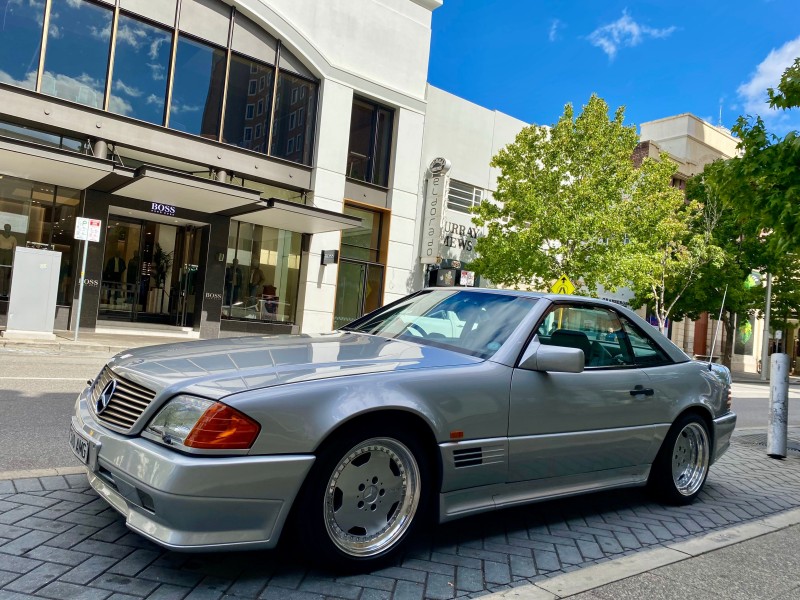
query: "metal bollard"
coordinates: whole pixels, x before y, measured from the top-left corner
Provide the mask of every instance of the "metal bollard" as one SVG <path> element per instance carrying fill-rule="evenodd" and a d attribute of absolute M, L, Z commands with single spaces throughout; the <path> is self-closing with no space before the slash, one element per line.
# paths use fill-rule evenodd
<path fill-rule="evenodd" d="M 772 458 L 785 458 L 787 453 L 788 415 L 788 409 L 789 355 L 782 353 L 772 353 L 770 364 L 770 403 L 769 426 L 767 440 L 767 455 Z"/>

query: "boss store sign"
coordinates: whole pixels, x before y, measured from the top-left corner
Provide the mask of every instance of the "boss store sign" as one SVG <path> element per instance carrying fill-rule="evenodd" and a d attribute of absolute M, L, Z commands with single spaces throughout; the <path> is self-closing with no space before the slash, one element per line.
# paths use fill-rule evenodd
<path fill-rule="evenodd" d="M 176 216 L 176 208 L 175 206 L 152 202 L 151 205 L 150 212 L 153 213 L 166 216 Z"/>

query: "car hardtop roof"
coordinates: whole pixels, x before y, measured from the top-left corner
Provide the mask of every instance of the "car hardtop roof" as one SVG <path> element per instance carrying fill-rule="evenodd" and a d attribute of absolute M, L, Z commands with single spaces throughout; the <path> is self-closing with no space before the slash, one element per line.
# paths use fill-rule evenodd
<path fill-rule="evenodd" d="M 619 308 L 621 305 L 612 301 L 592 297 L 575 295 L 557 294 L 546 292 L 492 288 L 453 286 L 448 287 L 437 287 L 425 288 L 425 291 L 434 290 L 463 291 L 471 291 L 476 292 L 518 296 L 538 299 L 543 298 L 555 302 L 566 301 L 590 304 L 598 304 L 611 307 Z"/>

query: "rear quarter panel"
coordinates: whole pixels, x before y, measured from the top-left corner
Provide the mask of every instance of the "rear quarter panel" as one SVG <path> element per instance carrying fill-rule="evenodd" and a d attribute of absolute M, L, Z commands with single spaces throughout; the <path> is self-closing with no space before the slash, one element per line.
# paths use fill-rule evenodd
<path fill-rule="evenodd" d="M 680 363 L 644 369 L 661 401 L 659 411 L 667 424 L 671 424 L 678 416 L 690 407 L 700 407 L 707 412 L 711 419 L 726 412 L 727 386 L 724 380 L 726 372 L 709 370 L 708 364 L 694 361 L 687 361 Z"/>

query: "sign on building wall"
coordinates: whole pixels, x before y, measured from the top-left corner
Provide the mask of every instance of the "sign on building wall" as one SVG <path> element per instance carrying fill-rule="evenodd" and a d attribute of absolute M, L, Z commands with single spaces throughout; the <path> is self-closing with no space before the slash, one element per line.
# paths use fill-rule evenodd
<path fill-rule="evenodd" d="M 430 163 L 426 176 L 426 185 L 424 209 L 422 221 L 423 225 L 421 239 L 420 262 L 424 264 L 436 264 L 440 261 L 443 217 L 445 207 L 451 163 L 446 158 L 436 158 Z"/>

